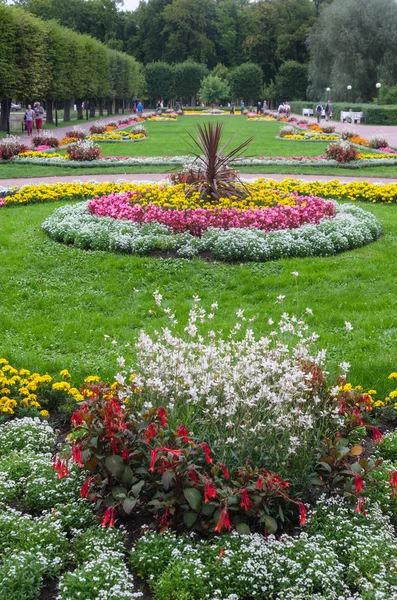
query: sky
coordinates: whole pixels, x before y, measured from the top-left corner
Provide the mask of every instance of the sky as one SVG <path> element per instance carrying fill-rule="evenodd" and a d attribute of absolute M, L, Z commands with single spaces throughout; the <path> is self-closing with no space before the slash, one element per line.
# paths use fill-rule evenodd
<path fill-rule="evenodd" d="M 122 10 L 134 10 L 138 7 L 139 3 L 140 0 L 124 0 L 124 5 L 122 8 Z"/>

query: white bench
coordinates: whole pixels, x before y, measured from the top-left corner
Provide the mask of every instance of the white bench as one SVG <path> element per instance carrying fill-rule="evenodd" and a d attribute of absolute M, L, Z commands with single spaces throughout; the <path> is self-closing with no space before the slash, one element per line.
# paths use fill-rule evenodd
<path fill-rule="evenodd" d="M 361 123 L 364 117 L 363 112 L 359 112 L 341 111 L 340 118 L 341 116 L 341 122 L 343 123 L 349 119 L 351 119 L 352 124 L 353 123 Z"/>
<path fill-rule="evenodd" d="M 302 111 L 302 115 L 305 116 L 313 116 L 313 110 L 309 108 L 304 108 Z"/>

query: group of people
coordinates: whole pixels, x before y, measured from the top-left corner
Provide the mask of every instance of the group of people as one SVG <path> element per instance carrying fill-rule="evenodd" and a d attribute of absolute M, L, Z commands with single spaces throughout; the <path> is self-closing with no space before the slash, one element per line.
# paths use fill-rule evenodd
<path fill-rule="evenodd" d="M 25 124 L 28 137 L 32 136 L 33 132 L 33 125 L 35 122 L 37 133 L 40 134 L 42 130 L 44 110 L 40 103 L 41 102 L 35 102 L 32 109 L 31 105 L 29 104 L 25 112 L 24 119 Z"/>
<path fill-rule="evenodd" d="M 282 101 L 278 108 L 278 112 L 279 116 L 284 116 L 288 117 L 290 116 L 291 108 L 288 102 L 286 101 L 283 102 Z"/>
<path fill-rule="evenodd" d="M 143 112 L 143 106 L 141 101 L 134 101 L 133 104 L 132 108 L 133 112 L 138 114 L 138 116 L 141 116 Z"/>
<path fill-rule="evenodd" d="M 331 117 L 332 119 L 332 106 L 330 101 L 328 100 L 324 108 L 321 103 L 317 103 L 316 110 L 317 122 L 320 124 L 323 111 L 324 111 L 325 115 L 325 120 L 328 121 Z"/>

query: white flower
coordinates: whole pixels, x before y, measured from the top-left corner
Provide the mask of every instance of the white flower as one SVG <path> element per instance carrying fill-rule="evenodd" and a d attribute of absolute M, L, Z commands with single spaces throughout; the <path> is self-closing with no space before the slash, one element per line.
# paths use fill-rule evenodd
<path fill-rule="evenodd" d="M 297 271 L 293 271 L 292 273 L 291 271 L 291 275 L 296 278 L 300 275 L 299 274 Z"/>
<path fill-rule="evenodd" d="M 346 362 L 341 362 L 339 365 L 339 367 L 341 370 L 343 374 L 347 374 L 350 369 L 350 363 Z"/>
<path fill-rule="evenodd" d="M 160 291 L 156 290 L 155 291 L 153 294 L 154 299 L 157 306 L 161 306 L 161 302 L 163 298 L 163 296 L 158 292 Z"/>
<path fill-rule="evenodd" d="M 346 321 L 345 322 L 345 327 L 346 331 L 352 331 L 353 329 L 353 327 L 350 322 Z"/>
<path fill-rule="evenodd" d="M 308 308 L 305 309 L 305 314 L 309 315 L 313 315 L 313 313 L 312 309 Z"/>

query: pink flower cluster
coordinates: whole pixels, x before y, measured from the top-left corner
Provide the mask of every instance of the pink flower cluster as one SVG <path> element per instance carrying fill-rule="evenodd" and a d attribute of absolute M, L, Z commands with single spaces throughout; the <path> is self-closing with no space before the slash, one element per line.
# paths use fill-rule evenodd
<path fill-rule="evenodd" d="M 199 208 L 182 210 L 174 209 L 164 209 L 151 203 L 145 206 L 139 205 L 139 195 L 133 192 L 123 192 L 95 198 L 88 203 L 90 213 L 97 216 L 104 216 L 116 219 L 130 220 L 137 223 L 157 222 L 165 225 L 171 229 L 174 233 L 189 232 L 193 235 L 199 236 L 210 227 L 222 229 L 241 228 L 256 228 L 267 231 L 294 228 L 298 228 L 305 223 L 317 224 L 324 217 L 333 218 L 335 214 L 335 208 L 333 203 L 314 196 L 296 196 L 296 206 L 279 205 L 267 208 L 240 210 L 235 208 L 223 209 L 203 209 Z"/>

